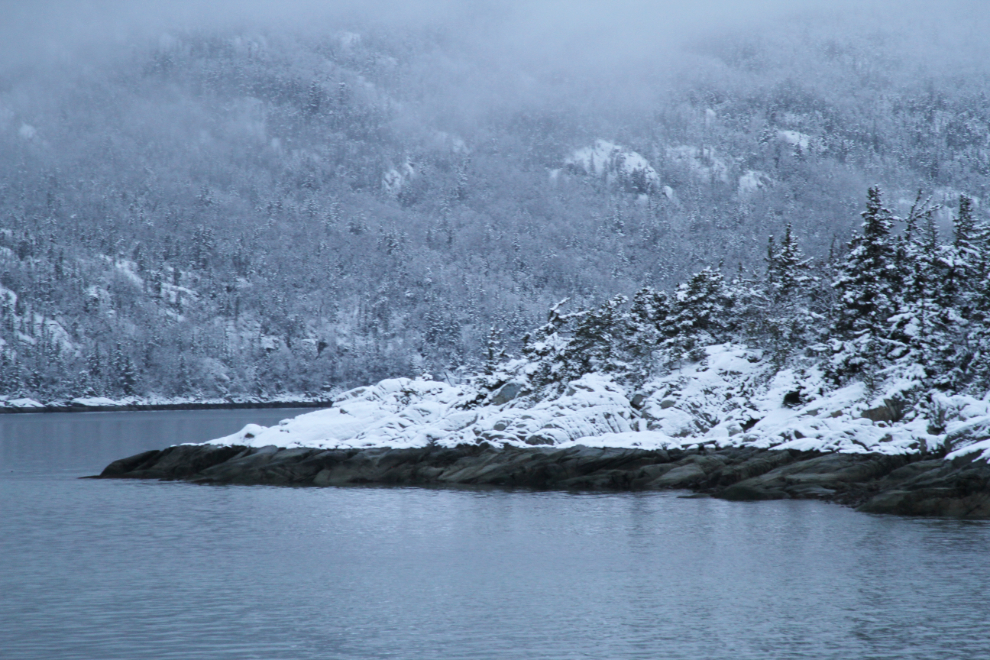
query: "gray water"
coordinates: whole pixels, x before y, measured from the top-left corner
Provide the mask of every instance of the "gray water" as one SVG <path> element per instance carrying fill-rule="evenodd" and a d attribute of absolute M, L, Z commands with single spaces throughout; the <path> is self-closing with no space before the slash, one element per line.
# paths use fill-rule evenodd
<path fill-rule="evenodd" d="M 180 483 L 78 480 L 117 458 L 151 448 L 227 434 L 250 422 L 269 424 L 296 412 L 262 411 L 6 415 L 0 423 L 0 658 L 239 658 L 691 658 L 990 658 L 990 524 L 873 516 L 815 502 L 732 503 L 659 494 L 586 494 L 375 488 L 317 489 L 194 486 Z"/>

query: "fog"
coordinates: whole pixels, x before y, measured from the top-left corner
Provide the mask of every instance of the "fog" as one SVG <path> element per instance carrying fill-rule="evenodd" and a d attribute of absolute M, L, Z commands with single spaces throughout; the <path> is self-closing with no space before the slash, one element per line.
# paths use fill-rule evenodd
<path fill-rule="evenodd" d="M 817 37 L 833 32 L 837 38 L 874 38 L 888 59 L 907 60 L 913 73 L 941 75 L 962 69 L 985 71 L 990 58 L 990 44 L 984 36 L 990 28 L 990 13 L 980 0 L 953 0 L 936 5 L 918 0 L 803 0 L 754 0 L 746 3 L 712 0 L 689 2 L 630 0 L 599 2 L 588 0 L 482 0 L 468 3 L 451 0 L 286 1 L 254 0 L 203 3 L 190 0 L 153 1 L 149 0 L 41 0 L 29 3 L 5 0 L 0 28 L 0 73 L 29 70 L 40 76 L 55 67 L 87 67 L 109 58 L 127 56 L 134 44 L 158 41 L 172 34 L 195 32 L 290 34 L 314 38 L 347 30 L 358 33 L 429 34 L 442 43 L 442 61 L 432 63 L 436 78 L 425 82 L 449 107 L 453 103 L 473 122 L 475 109 L 497 103 L 541 103 L 596 102 L 595 91 L 624 97 L 606 104 L 643 112 L 670 83 L 671 77 L 704 69 L 713 44 L 745 38 L 774 39 L 789 31 Z"/>
<path fill-rule="evenodd" d="M 799 19 L 805 24 L 826 22 L 841 30 L 861 26 L 876 32 L 902 33 L 913 40 L 910 49 L 927 48 L 923 35 L 952 52 L 954 41 L 966 41 L 975 62 L 985 50 L 984 40 L 970 40 L 987 27 L 986 5 L 978 0 L 952 0 L 935 5 L 918 0 L 753 0 L 745 3 L 722 0 L 673 1 L 623 0 L 600 2 L 589 0 L 479 0 L 467 3 L 450 0 L 377 0 L 357 1 L 283 0 L 246 0 L 203 3 L 192 0 L 39 0 L 29 3 L 5 0 L 0 28 L 0 47 L 5 65 L 73 56 L 81 48 L 114 48 L 135 39 L 153 38 L 164 32 L 195 29 L 290 31 L 314 34 L 331 30 L 380 28 L 439 31 L 476 55 L 489 58 L 492 65 L 516 64 L 547 71 L 607 73 L 625 65 L 650 63 L 658 69 L 666 66 L 655 58 L 667 56 L 702 35 L 782 28 L 782 21 Z"/>
<path fill-rule="evenodd" d="M 767 238 L 792 225 L 806 253 L 818 258 L 841 249 L 855 229 L 868 185 L 882 183 L 896 209 L 904 212 L 919 188 L 948 205 L 967 192 L 981 213 L 990 194 L 989 13 L 984 2 L 854 1 L 656 2 L 524 1 L 203 2 L 0 0 L 0 285 L 19 301 L 0 334 L 17 374 L 37 363 L 37 392 L 117 387 L 99 363 L 115 350 L 140 365 L 143 392 L 258 391 L 269 385 L 300 390 L 475 363 L 492 324 L 504 328 L 512 346 L 562 297 L 581 307 L 647 285 L 670 289 L 701 268 L 718 265 L 746 277 L 763 277 Z M 21 345 L 33 313 L 61 327 L 59 358 Z M 948 206 L 938 216 L 944 231 L 952 217 Z"/>

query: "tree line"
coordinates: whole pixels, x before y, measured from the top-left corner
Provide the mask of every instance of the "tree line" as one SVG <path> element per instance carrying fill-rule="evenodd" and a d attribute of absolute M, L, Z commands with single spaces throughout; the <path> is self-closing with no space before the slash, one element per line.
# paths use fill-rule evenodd
<path fill-rule="evenodd" d="M 879 186 L 869 190 L 861 227 L 845 245 L 819 260 L 806 258 L 789 223 L 781 240 L 769 237 L 762 277 L 726 276 L 721 265 L 700 270 L 669 293 L 645 286 L 630 298 L 619 294 L 596 307 L 565 313 L 563 301 L 550 309 L 546 323 L 523 338 L 522 357 L 530 363 L 529 376 L 533 388 L 558 388 L 586 373 L 603 372 L 634 387 L 665 371 L 706 359 L 706 347 L 731 341 L 763 350 L 775 366 L 817 366 L 836 387 L 858 378 L 875 390 L 891 367 L 910 367 L 921 388 L 983 395 L 990 386 L 990 226 L 975 219 L 973 200 L 962 194 L 952 218 L 952 235 L 940 237 L 937 219 L 938 207 L 919 195 L 906 217 L 899 217 L 886 207 Z M 507 362 L 496 329 L 490 335 L 484 381 L 490 390 L 503 385 L 506 375 L 499 370 Z"/>

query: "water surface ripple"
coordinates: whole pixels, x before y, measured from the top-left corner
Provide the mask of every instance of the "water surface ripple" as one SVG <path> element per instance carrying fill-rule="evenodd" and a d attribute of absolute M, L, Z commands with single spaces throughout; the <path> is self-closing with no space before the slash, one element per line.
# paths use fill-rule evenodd
<path fill-rule="evenodd" d="M 989 658 L 990 643 L 990 524 L 871 516 L 816 502 L 733 503 L 704 499 L 679 499 L 676 493 L 594 494 L 371 488 L 202 487 L 179 483 L 77 480 L 118 457 L 180 441 L 199 440 L 232 432 L 250 420 L 268 424 L 292 413 L 268 410 L 3 416 L 0 425 L 0 657 L 9 659 L 220 658 L 556 658 L 815 658 Z"/>

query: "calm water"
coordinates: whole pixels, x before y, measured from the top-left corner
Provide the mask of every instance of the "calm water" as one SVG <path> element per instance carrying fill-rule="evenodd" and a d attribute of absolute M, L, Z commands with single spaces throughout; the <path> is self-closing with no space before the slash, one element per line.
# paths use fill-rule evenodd
<path fill-rule="evenodd" d="M 179 441 L 200 440 L 232 432 L 248 422 L 269 424 L 296 412 L 280 411 L 0 415 L 0 658 L 18 658 L 430 658 L 734 658 L 990 658 L 990 524 L 874 517 L 815 502 L 736 503 L 677 498 L 675 494 L 576 494 L 371 488 L 319 489 L 195 486 L 177 483 L 78 480 L 116 458 Z"/>

